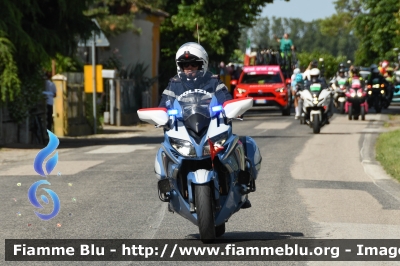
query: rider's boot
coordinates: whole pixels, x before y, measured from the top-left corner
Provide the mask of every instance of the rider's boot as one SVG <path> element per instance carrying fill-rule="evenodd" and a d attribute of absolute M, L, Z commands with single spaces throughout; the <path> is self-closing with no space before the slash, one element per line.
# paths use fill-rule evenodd
<path fill-rule="evenodd" d="M 243 205 L 242 204 L 241 209 L 251 208 L 250 207 L 252 206 L 251 203 L 248 198 L 247 198 Z"/>

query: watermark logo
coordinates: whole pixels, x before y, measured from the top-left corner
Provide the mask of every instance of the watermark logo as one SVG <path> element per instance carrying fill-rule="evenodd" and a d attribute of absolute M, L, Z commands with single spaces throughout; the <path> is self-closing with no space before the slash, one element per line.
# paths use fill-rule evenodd
<path fill-rule="evenodd" d="M 60 202 L 58 196 L 55 192 L 50 189 L 45 188 L 41 188 L 49 194 L 54 204 L 53 211 L 49 214 L 43 214 L 36 211 L 33 212 L 41 219 L 44 220 L 49 220 L 53 218 L 59 213 L 60 207 Z M 28 197 L 33 206 L 37 208 L 42 209 L 43 207 L 39 202 L 36 197 L 36 192 L 39 186 L 43 184 L 52 185 L 46 180 L 40 180 L 32 184 L 32 185 L 28 191 Z M 48 204 L 49 202 L 48 198 L 44 195 L 41 195 L 41 198 L 44 203 Z"/>
<path fill-rule="evenodd" d="M 51 153 L 55 151 L 59 144 L 59 140 L 58 139 L 51 131 L 47 130 L 47 131 L 49 135 L 49 142 L 47 146 L 39 152 L 35 158 L 34 163 L 34 170 L 40 175 L 46 178 L 46 174 L 45 174 L 42 166 L 44 161 Z M 49 159 L 46 164 L 46 168 L 47 174 L 50 174 L 56 165 L 58 161 L 58 152 L 56 152 L 54 156 Z"/>
<path fill-rule="evenodd" d="M 51 131 L 47 130 L 49 137 L 49 142 L 47 146 L 39 152 L 35 158 L 34 163 L 34 169 L 40 176 L 47 177 L 43 169 L 43 164 L 46 158 L 55 151 L 59 144 L 59 140 Z M 54 204 L 53 211 L 49 214 L 43 214 L 35 211 L 34 213 L 42 220 L 49 220 L 55 217 L 58 213 L 60 209 L 60 202 L 58 196 L 55 192 L 50 189 L 46 188 L 41 188 L 49 194 Z M 43 209 L 43 207 L 40 203 L 36 197 L 36 193 L 39 186 L 44 184 L 51 185 L 47 180 L 39 180 L 30 187 L 28 191 L 28 198 L 33 206 L 40 209 Z M 58 151 L 46 162 L 46 171 L 48 175 L 50 174 L 55 167 L 58 161 Z M 41 195 L 41 199 L 45 204 L 49 204 L 49 200 L 45 195 Z"/>

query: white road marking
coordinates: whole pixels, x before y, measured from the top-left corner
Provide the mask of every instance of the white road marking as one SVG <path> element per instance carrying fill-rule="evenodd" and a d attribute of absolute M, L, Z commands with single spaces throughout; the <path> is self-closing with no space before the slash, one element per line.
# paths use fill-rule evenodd
<path fill-rule="evenodd" d="M 88 152 L 85 153 L 92 154 L 101 154 L 120 153 L 128 153 L 133 152 L 137 150 L 150 150 L 155 148 L 154 146 L 140 145 L 108 145 Z"/>
<path fill-rule="evenodd" d="M 73 175 L 104 162 L 105 161 L 59 161 L 56 166 L 53 170 L 50 175 L 56 175 L 60 172 L 62 176 L 69 175 Z M 39 176 L 34 169 L 32 164 L 28 165 L 23 165 L 14 167 L 7 170 L 0 171 L 0 176 L 15 176 L 30 175 L 34 175 Z M 45 168 L 45 163 L 43 167 L 45 173 L 46 173 Z"/>
<path fill-rule="evenodd" d="M 266 130 L 271 129 L 277 129 L 281 130 L 286 128 L 292 123 L 290 122 L 264 122 L 255 127 L 255 129 L 262 129 Z"/>

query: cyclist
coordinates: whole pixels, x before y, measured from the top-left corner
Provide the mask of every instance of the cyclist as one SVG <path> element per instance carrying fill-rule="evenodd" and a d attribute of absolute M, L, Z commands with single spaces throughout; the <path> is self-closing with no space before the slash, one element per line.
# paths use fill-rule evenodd
<path fill-rule="evenodd" d="M 295 69 L 294 72 L 297 73 L 292 75 L 295 76 L 292 82 L 292 89 L 294 97 L 295 115 L 295 119 L 299 119 L 301 114 L 301 100 L 298 94 L 298 92 L 304 88 L 304 83 L 303 76 L 300 72 L 300 69 Z"/>

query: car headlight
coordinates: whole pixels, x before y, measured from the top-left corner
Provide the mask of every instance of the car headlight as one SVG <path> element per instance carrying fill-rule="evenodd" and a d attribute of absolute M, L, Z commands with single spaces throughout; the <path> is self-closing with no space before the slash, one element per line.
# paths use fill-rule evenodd
<path fill-rule="evenodd" d="M 228 133 L 226 132 L 223 133 L 218 135 L 211 138 L 210 139 L 212 143 L 217 146 L 223 146 L 228 138 Z M 206 156 L 211 154 L 210 151 L 210 146 L 208 142 L 208 141 L 204 144 L 203 151 L 203 156 Z"/>
<path fill-rule="evenodd" d="M 183 156 L 192 157 L 196 157 L 196 152 L 193 145 L 188 141 L 182 140 L 181 139 L 169 138 L 170 143 L 173 148 L 179 153 Z"/>
<path fill-rule="evenodd" d="M 278 92 L 282 92 L 281 93 L 285 91 L 285 88 L 279 88 L 274 91 Z"/>
<path fill-rule="evenodd" d="M 247 91 L 245 89 L 239 88 L 237 90 L 239 94 L 245 93 Z"/>

